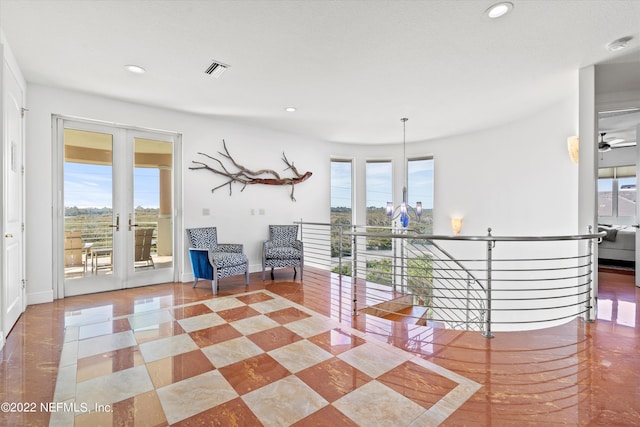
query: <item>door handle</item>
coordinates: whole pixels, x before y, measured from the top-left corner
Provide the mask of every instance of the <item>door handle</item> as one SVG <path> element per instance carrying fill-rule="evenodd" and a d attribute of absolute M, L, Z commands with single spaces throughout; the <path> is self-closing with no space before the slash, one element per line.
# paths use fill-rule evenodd
<path fill-rule="evenodd" d="M 5 238 L 12 238 L 14 237 L 13 234 L 9 233 L 7 233 L 6 235 L 5 233 Z"/>
<path fill-rule="evenodd" d="M 139 225 L 137 224 L 132 224 L 132 216 L 133 215 L 129 214 L 128 224 L 128 228 L 130 232 L 132 229 L 132 227 L 139 227 Z"/>
<path fill-rule="evenodd" d="M 109 226 L 112 228 L 116 228 L 116 231 L 119 231 L 120 225 L 119 226 L 120 220 L 119 214 L 117 214 L 116 219 L 116 224 L 113 224 Z"/>

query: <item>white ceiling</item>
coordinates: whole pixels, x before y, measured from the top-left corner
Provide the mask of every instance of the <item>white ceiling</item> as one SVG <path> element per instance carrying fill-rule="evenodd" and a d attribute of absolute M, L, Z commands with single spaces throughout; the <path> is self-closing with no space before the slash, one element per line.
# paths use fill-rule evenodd
<path fill-rule="evenodd" d="M 516 120 L 541 110 L 577 91 L 576 75 L 580 67 L 628 56 L 640 62 L 640 0 L 512 0 L 515 6 L 509 15 L 493 21 L 483 15 L 492 0 L 356 1 L 269 1 L 139 1 L 0 0 L 0 24 L 28 82 L 87 92 L 143 104 L 242 121 L 331 141 L 365 143 L 399 142 L 402 136 L 401 117 L 408 117 L 407 141 L 424 140 L 471 132 Z M 231 66 L 219 80 L 203 73 L 214 59 Z M 625 35 L 634 37 L 628 49 L 614 53 L 607 51 L 606 44 Z M 146 75 L 134 75 L 124 70 L 124 64 L 137 64 L 147 69 Z M 284 112 L 285 106 L 297 106 L 297 113 Z"/>

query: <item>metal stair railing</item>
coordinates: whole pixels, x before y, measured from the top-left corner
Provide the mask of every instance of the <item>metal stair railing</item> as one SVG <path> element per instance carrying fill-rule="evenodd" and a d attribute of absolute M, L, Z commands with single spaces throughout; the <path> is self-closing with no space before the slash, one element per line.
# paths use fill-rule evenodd
<path fill-rule="evenodd" d="M 593 242 L 602 237 L 602 233 L 564 236 L 492 236 L 490 228 L 487 236 L 456 236 L 418 235 L 406 229 L 389 227 L 389 232 L 369 232 L 371 228 L 380 231 L 381 227 L 300 222 L 301 237 L 305 243 L 305 258 L 321 269 L 329 270 L 339 281 L 349 279 L 350 287 L 341 287 L 342 292 L 350 292 L 354 315 L 362 313 L 373 314 L 379 317 L 400 318 L 407 322 L 449 329 L 477 330 L 487 337 L 493 337 L 492 329 L 509 330 L 532 329 L 551 326 L 579 317 L 590 322 L 595 305 L 592 280 L 593 272 Z M 367 247 L 367 239 L 391 239 L 391 250 L 373 250 Z"/>
<path fill-rule="evenodd" d="M 395 229 L 391 235 L 394 242 L 394 250 L 386 253 L 360 249 L 364 246 L 360 240 L 371 238 L 389 238 L 390 234 L 359 232 L 346 233 L 355 237 L 355 242 L 357 266 L 353 278 L 368 287 L 376 286 L 375 295 L 369 294 L 365 300 L 355 299 L 355 311 L 364 308 L 374 306 L 378 315 L 396 314 L 398 304 L 384 303 L 394 300 L 402 300 L 405 295 L 413 296 L 412 305 L 426 308 L 416 322 L 435 324 L 441 327 L 453 329 L 482 330 L 486 313 L 486 292 L 480 280 L 455 259 L 443 248 L 430 239 L 417 238 L 401 229 Z M 388 285 L 386 294 L 380 290 L 379 284 Z"/>

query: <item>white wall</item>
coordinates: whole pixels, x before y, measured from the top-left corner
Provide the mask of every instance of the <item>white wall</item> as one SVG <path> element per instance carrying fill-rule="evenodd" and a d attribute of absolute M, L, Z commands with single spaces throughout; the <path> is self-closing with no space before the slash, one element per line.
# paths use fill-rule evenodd
<path fill-rule="evenodd" d="M 581 230 L 578 225 L 578 182 L 579 166 L 572 162 L 567 151 L 567 138 L 578 133 L 578 94 L 577 89 L 573 96 L 523 120 L 472 134 L 457 136 L 435 141 L 425 141 L 407 144 L 407 157 L 434 156 L 435 187 L 434 235 L 452 235 L 450 221 L 452 216 L 462 216 L 464 220 L 461 235 L 484 237 L 491 226 L 493 236 L 539 236 L 585 234 L 588 230 Z M 355 158 L 355 186 L 360 206 L 364 206 L 365 182 L 365 163 L 367 159 L 392 159 L 394 166 L 394 202 L 396 206 L 401 200 L 403 165 L 402 146 L 346 146 L 336 146 L 332 153 L 345 158 Z M 493 249 L 494 260 L 575 256 L 578 243 L 538 242 L 516 243 L 500 242 Z M 485 259 L 488 244 L 481 242 L 463 242 L 439 241 L 438 243 L 458 259 Z M 494 272 L 493 295 L 518 284 L 511 281 L 495 281 L 499 275 Z M 493 321 L 513 321 L 513 312 L 495 310 Z M 513 301 L 494 302 L 494 309 L 513 308 Z M 537 282 L 536 286 L 558 287 L 558 280 L 545 283 Z M 358 224 L 365 224 L 364 209 L 357 212 Z M 535 323 L 518 326 L 522 329 L 540 327 Z M 512 264 L 507 268 L 533 268 L 530 264 L 523 266 Z M 540 296 L 520 292 L 517 296 L 535 298 Z M 528 311 L 526 320 L 535 319 L 536 314 Z M 470 267 L 477 268 L 478 263 L 462 262 Z M 407 135 L 411 132 L 410 123 L 415 119 L 411 119 L 407 123 Z M 504 325 L 494 325 L 494 330 L 504 330 Z M 560 317 L 571 313 L 553 313 Z M 485 277 L 482 273 L 476 273 L 481 280 Z M 518 314 L 523 321 L 525 314 Z"/>
<path fill-rule="evenodd" d="M 38 85 L 30 85 L 27 106 L 30 110 L 27 125 L 27 290 L 30 304 L 53 299 L 52 249 L 51 124 L 51 114 L 58 114 L 179 132 L 183 135 L 183 169 L 184 227 L 214 225 L 218 227 L 219 241 L 243 243 L 253 271 L 259 270 L 261 241 L 267 237 L 267 224 L 300 220 L 329 222 L 329 168 L 331 156 L 356 158 L 356 199 L 364 202 L 364 161 L 373 158 L 393 158 L 396 178 L 394 185 L 397 203 L 401 196 L 402 150 L 400 145 L 383 146 L 331 144 L 300 136 L 245 125 L 234 119 L 204 117 L 137 105 Z M 450 234 L 450 217 L 455 214 L 464 216 L 463 234 L 485 235 L 487 227 L 492 227 L 495 235 L 577 234 L 577 166 L 570 162 L 566 148 L 566 138 L 577 133 L 577 92 L 575 96 L 523 120 L 482 132 L 439 140 L 407 144 L 407 157 L 432 154 L 435 160 L 435 197 L 434 230 L 435 234 Z M 300 171 L 312 170 L 313 176 L 295 189 L 296 203 L 289 200 L 289 187 L 271 186 L 248 186 L 242 193 L 236 184 L 230 197 L 226 187 L 211 194 L 210 189 L 223 181 L 206 171 L 191 171 L 188 167 L 198 151 L 213 154 L 222 149 L 222 139 L 226 140 L 231 153 L 239 162 L 252 169 L 270 168 L 283 171 L 284 163 L 280 160 L 283 150 Z M 180 265 L 184 280 L 189 280 L 190 266 Z M 210 208 L 211 216 L 203 216 L 203 208 Z"/>
<path fill-rule="evenodd" d="M 52 180 L 51 155 L 52 150 L 51 121 L 52 113 L 156 129 L 174 131 L 182 134 L 183 154 L 183 169 L 184 227 L 191 227 L 212 225 L 217 226 L 220 242 L 243 243 L 253 271 L 260 269 L 261 255 L 261 243 L 268 235 L 267 224 L 288 223 L 300 219 L 329 221 L 329 148 L 318 141 L 303 137 L 244 125 L 232 120 L 210 118 L 143 106 L 37 85 L 30 85 L 27 106 L 30 110 L 27 122 L 26 166 L 27 208 L 26 228 L 27 244 L 27 292 L 30 303 L 51 301 L 53 297 L 52 256 Z M 296 203 L 289 199 L 290 187 L 261 185 L 249 186 L 241 193 L 240 186 L 234 185 L 231 197 L 226 187 L 212 194 L 210 189 L 225 181 L 209 172 L 188 170 L 192 160 L 201 159 L 196 153 L 202 152 L 214 155 L 222 148 L 222 139 L 226 140 L 229 149 L 236 160 L 250 169 L 270 168 L 282 172 L 282 176 L 289 176 L 281 159 L 283 150 L 300 172 L 311 170 L 314 176 L 295 188 Z M 190 280 L 190 265 L 179 265 L 185 280 Z M 204 207 L 210 210 L 211 216 L 203 216 Z M 251 209 L 255 209 L 256 215 L 250 215 Z M 264 215 L 259 215 L 260 209 L 264 209 Z"/>
<path fill-rule="evenodd" d="M 460 216 L 464 218 L 461 234 L 484 236 L 490 226 L 493 236 L 545 236 L 582 234 L 588 232 L 578 228 L 578 166 L 571 161 L 567 149 L 567 137 L 577 134 L 578 118 L 577 84 L 574 96 L 523 120 L 479 133 L 451 138 L 433 144 L 435 159 L 436 200 L 434 230 L 436 234 L 452 234 L 450 220 L 451 216 Z M 492 251 L 493 267 L 498 269 L 541 268 L 541 264 L 504 262 L 499 260 L 518 259 L 534 259 L 575 256 L 578 244 L 574 242 L 562 243 L 551 241 L 535 242 L 497 242 Z M 493 300 L 492 322 L 532 321 L 541 318 L 571 316 L 575 308 L 557 311 L 523 312 L 504 311 L 529 303 Z M 458 259 L 487 259 L 487 242 L 443 242 L 440 244 Z M 492 288 L 494 298 L 514 298 L 512 293 L 505 294 L 500 291 L 526 285 L 507 279 L 514 276 L 494 270 Z M 536 281 L 535 286 L 548 287 L 551 295 L 555 286 L 576 284 L 556 281 Z M 519 290 L 517 298 L 540 298 L 540 293 Z M 539 323 L 518 324 L 518 329 L 538 329 Z M 494 322 L 493 331 L 509 330 L 513 327 Z M 524 276 L 530 279 L 544 277 L 541 273 L 525 272 Z M 462 261 L 466 265 L 477 268 L 478 264 Z M 485 278 L 483 273 L 475 273 L 478 278 Z M 547 306 L 549 302 L 541 301 L 541 306 Z M 568 319 L 555 322 L 564 323 Z"/>
<path fill-rule="evenodd" d="M 577 209 L 578 166 L 571 162 L 567 149 L 567 137 L 577 134 L 577 90 L 574 96 L 523 120 L 485 131 L 438 140 L 407 143 L 406 157 L 434 156 L 435 189 L 434 234 L 452 235 L 450 220 L 452 216 L 462 216 L 464 220 L 461 235 L 486 235 L 488 226 L 492 228 L 494 235 L 530 235 L 575 234 L 587 230 L 578 230 Z M 401 200 L 403 166 L 401 145 L 336 145 L 332 152 L 337 157 L 355 158 L 356 180 L 355 186 L 364 205 L 364 187 L 365 163 L 367 159 L 392 159 L 394 166 L 394 197 L 396 206 Z M 359 211 L 357 223 L 364 223 L 364 213 Z M 411 118 L 407 124 L 407 134 L 410 134 Z"/>
<path fill-rule="evenodd" d="M 569 234 L 578 232 L 576 212 L 577 206 L 578 166 L 572 163 L 568 155 L 566 141 L 569 136 L 576 134 L 577 122 L 577 92 L 575 96 L 522 121 L 484 132 L 447 139 L 434 144 L 433 150 L 436 157 L 436 191 L 437 203 L 434 228 L 436 233 L 450 234 L 450 217 L 456 215 L 464 217 L 463 234 L 483 235 L 490 226 L 494 235 L 522 235 Z"/>

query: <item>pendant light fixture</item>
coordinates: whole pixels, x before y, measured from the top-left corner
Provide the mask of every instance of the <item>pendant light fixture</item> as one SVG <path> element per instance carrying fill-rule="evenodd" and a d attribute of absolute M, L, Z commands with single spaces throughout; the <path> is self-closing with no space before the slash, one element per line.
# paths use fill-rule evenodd
<path fill-rule="evenodd" d="M 406 228 L 409 223 L 409 210 L 413 210 L 419 222 L 422 214 L 422 202 L 418 201 L 414 210 L 408 203 L 407 194 L 407 185 L 408 179 L 407 168 L 406 145 L 406 123 L 409 119 L 405 117 L 400 119 L 403 124 L 403 162 L 404 168 L 402 197 L 402 201 L 399 207 L 399 213 L 395 213 L 397 209 L 394 209 L 392 201 L 387 202 L 386 212 L 387 216 L 393 220 L 399 218 L 402 226 Z"/>

